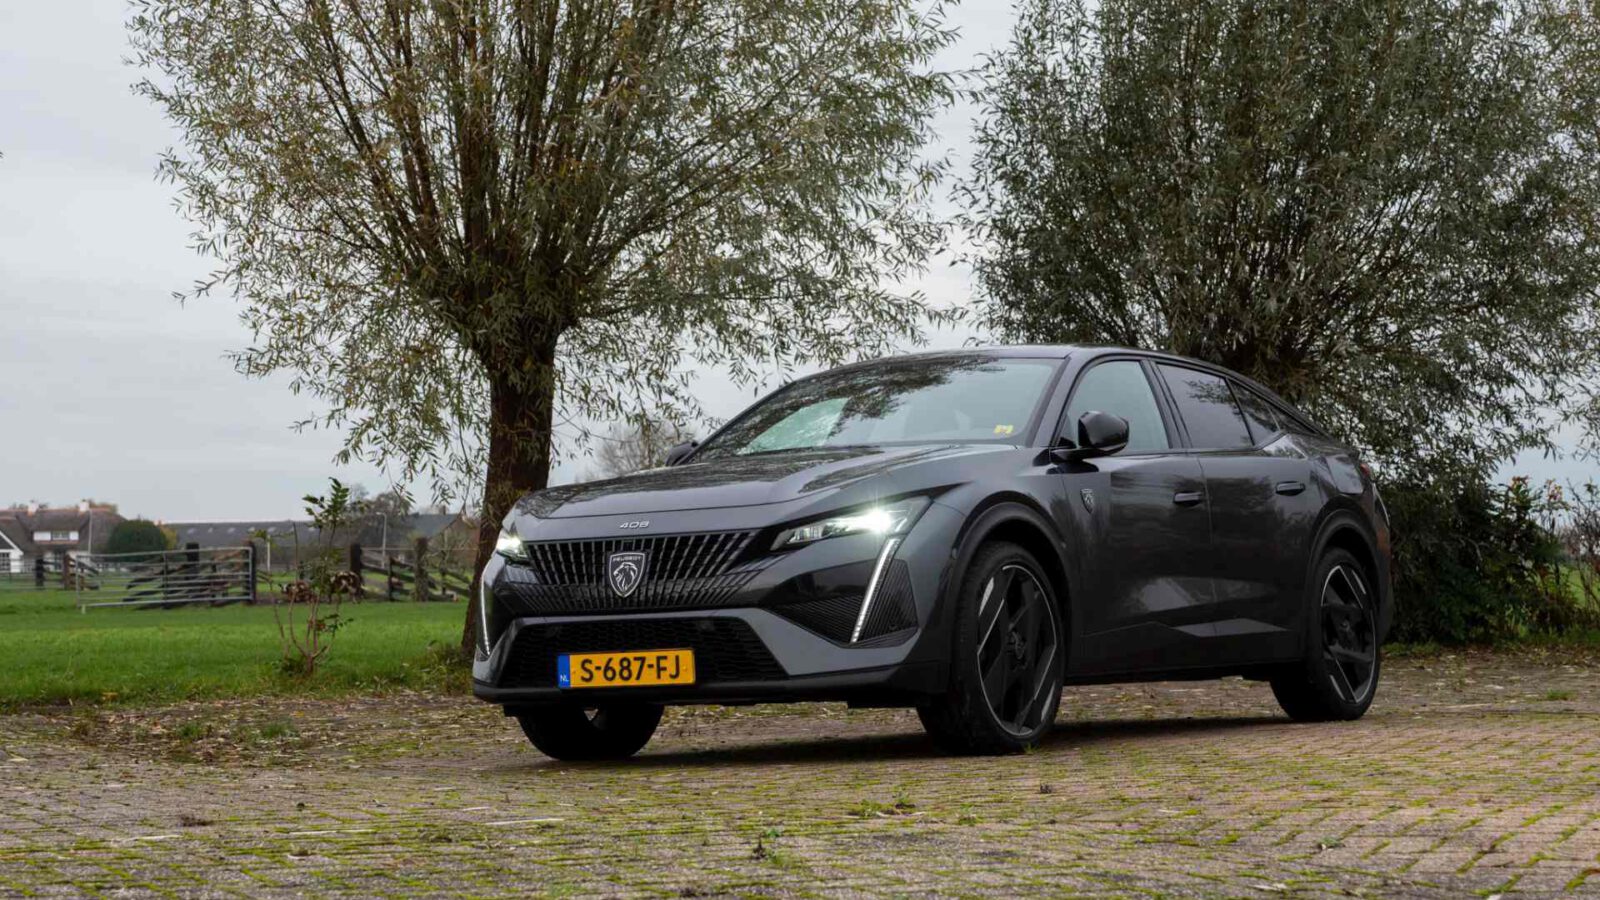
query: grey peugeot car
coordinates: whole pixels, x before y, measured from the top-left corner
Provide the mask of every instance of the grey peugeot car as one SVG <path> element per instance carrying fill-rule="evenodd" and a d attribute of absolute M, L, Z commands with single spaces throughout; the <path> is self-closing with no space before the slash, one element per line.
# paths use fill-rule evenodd
<path fill-rule="evenodd" d="M 1259 383 L 1196 360 L 1127 348 L 1026 346 L 922 354 L 849 365 L 788 383 L 700 442 L 675 447 L 662 469 L 529 493 L 506 517 L 495 557 L 483 572 L 474 692 L 514 717 L 539 751 L 567 760 L 623 758 L 644 747 L 668 704 L 845 701 L 856 707 L 913 707 L 937 744 L 954 753 L 1013 753 L 1038 742 L 1055 720 L 1064 684 L 1242 677 L 1267 681 L 1293 720 L 1354 720 L 1370 707 L 1380 675 L 1380 646 L 1391 618 L 1390 541 L 1385 509 L 1359 455 Z"/>

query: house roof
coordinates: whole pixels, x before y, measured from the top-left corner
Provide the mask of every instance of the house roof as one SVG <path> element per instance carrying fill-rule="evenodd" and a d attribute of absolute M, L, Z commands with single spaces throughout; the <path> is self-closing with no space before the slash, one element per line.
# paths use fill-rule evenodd
<path fill-rule="evenodd" d="M 36 512 L 19 518 L 33 531 L 64 531 L 85 529 L 88 522 L 88 514 L 74 509 L 41 509 Z"/>
<path fill-rule="evenodd" d="M 378 548 L 387 538 L 387 546 L 392 549 L 405 548 L 420 537 L 432 541 L 453 524 L 463 519 L 460 513 L 437 514 L 431 513 L 416 513 L 405 517 L 388 520 L 386 533 L 383 520 L 376 518 L 366 519 L 361 525 L 358 536 L 358 542 L 367 547 Z"/>
<path fill-rule="evenodd" d="M 36 550 L 31 539 L 31 535 L 25 527 L 13 517 L 5 516 L 0 516 L 0 549 L 13 550 L 26 554 Z"/>
<path fill-rule="evenodd" d="M 280 537 L 292 540 L 297 531 L 300 540 L 311 541 L 317 536 L 317 529 L 305 521 L 284 520 L 256 521 L 164 523 L 175 534 L 177 546 L 182 548 L 194 542 L 204 549 L 242 546 L 254 540 L 256 532 L 264 532 L 271 537 Z"/>
<path fill-rule="evenodd" d="M 104 547 L 116 525 L 125 520 L 113 508 L 96 506 L 86 510 L 74 508 L 38 509 L 31 512 L 25 509 L 0 510 L 0 531 L 4 532 L 7 542 L 25 553 L 38 553 L 42 542 L 49 549 L 58 551 L 63 548 L 80 549 L 100 549 Z M 78 532 L 78 540 L 39 542 L 34 541 L 34 534 L 42 531 L 61 532 Z M 86 546 L 92 532 L 95 548 Z"/>
<path fill-rule="evenodd" d="M 463 518 L 459 513 L 448 513 L 444 514 L 415 514 L 409 517 L 410 531 L 413 537 L 422 537 L 431 539 L 452 525 Z"/>

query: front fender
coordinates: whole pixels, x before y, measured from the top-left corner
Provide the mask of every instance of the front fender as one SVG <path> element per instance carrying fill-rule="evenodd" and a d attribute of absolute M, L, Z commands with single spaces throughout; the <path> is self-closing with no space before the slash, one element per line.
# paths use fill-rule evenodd
<path fill-rule="evenodd" d="M 1013 495 L 1005 495 L 990 498 L 968 515 L 951 553 L 951 564 L 947 566 L 939 588 L 939 601 L 934 613 L 939 633 L 951 634 L 960 588 L 972 559 L 983 544 L 999 532 L 1011 539 L 1031 531 L 1035 539 L 1024 543 L 1040 560 L 1056 583 L 1063 615 L 1070 633 L 1078 633 L 1078 625 L 1069 599 L 1077 571 L 1066 541 L 1052 519 L 1029 498 Z"/>

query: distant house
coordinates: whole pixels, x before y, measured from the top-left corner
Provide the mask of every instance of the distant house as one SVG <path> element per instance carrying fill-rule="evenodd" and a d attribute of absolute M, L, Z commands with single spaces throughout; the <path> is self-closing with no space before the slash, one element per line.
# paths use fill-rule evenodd
<path fill-rule="evenodd" d="M 17 574 L 22 572 L 24 567 L 23 558 L 26 554 L 22 548 L 30 544 L 23 526 L 14 519 L 0 516 L 0 573 L 8 573 Z"/>
<path fill-rule="evenodd" d="M 290 520 L 267 521 L 181 522 L 162 523 L 175 534 L 177 547 L 181 549 L 193 544 L 203 549 L 242 547 L 254 540 L 259 540 L 258 534 L 265 533 L 275 544 L 292 545 L 297 537 L 301 543 L 306 544 L 315 541 L 317 530 L 307 522 Z"/>
<path fill-rule="evenodd" d="M 416 513 L 386 523 L 381 520 L 368 519 L 360 530 L 359 541 L 366 549 L 385 548 L 396 556 L 411 553 L 417 539 L 426 539 L 431 547 L 460 542 L 463 536 L 470 535 L 475 539 L 476 527 L 471 520 L 459 513 Z"/>
<path fill-rule="evenodd" d="M 0 511 L 0 571 L 21 572 L 24 557 L 62 557 L 104 551 L 114 529 L 124 520 L 112 506 L 91 504 L 84 501 L 74 508 L 45 508 L 34 505 Z"/>
<path fill-rule="evenodd" d="M 259 564 L 270 569 L 282 569 L 293 565 L 297 558 L 296 551 L 308 553 L 318 546 L 318 530 L 308 522 L 291 520 L 196 522 L 169 522 L 162 525 L 174 533 L 176 547 L 180 549 L 196 546 L 201 549 L 239 548 L 254 543 L 259 547 Z M 260 540 L 262 534 L 266 535 L 267 541 Z"/>

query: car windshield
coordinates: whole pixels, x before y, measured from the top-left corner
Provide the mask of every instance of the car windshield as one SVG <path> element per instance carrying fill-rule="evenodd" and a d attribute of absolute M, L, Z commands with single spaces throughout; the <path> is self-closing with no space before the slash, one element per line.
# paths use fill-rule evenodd
<path fill-rule="evenodd" d="M 883 444 L 994 442 L 1013 443 L 1020 441 L 1059 360 L 970 355 L 891 361 L 816 375 L 780 390 L 740 416 L 699 450 L 696 459 L 772 452 Z"/>

